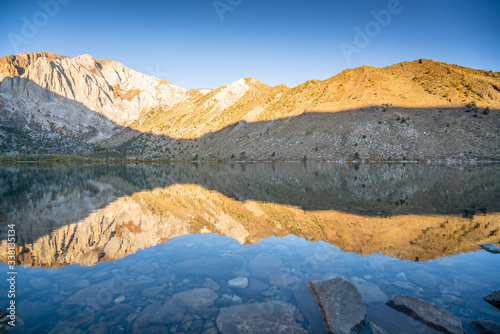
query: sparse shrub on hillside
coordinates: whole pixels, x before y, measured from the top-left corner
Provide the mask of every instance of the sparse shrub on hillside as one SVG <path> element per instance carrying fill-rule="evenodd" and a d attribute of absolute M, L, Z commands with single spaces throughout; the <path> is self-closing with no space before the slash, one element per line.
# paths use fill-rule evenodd
<path fill-rule="evenodd" d="M 198 159 L 198 154 L 195 154 L 195 155 L 192 160 L 195 161 L 199 160 Z"/>
<path fill-rule="evenodd" d="M 307 157 L 305 154 L 302 160 L 302 161 L 306 162 L 307 161 Z"/>
<path fill-rule="evenodd" d="M 485 115 L 489 115 L 490 113 L 490 109 L 488 105 L 483 111 L 484 116 Z"/>
<path fill-rule="evenodd" d="M 271 157 L 275 157 L 276 155 L 275 151 L 273 151 L 271 155 Z"/>
<path fill-rule="evenodd" d="M 466 105 L 466 112 L 472 112 L 472 111 L 476 113 L 477 113 L 479 109 L 478 108 L 475 101 L 472 101 L 472 102 Z"/>
<path fill-rule="evenodd" d="M 235 159 L 235 155 L 234 152 L 231 156 L 231 159 Z"/>
<path fill-rule="evenodd" d="M 476 213 L 474 209 L 468 210 L 470 209 L 465 209 L 463 215 L 463 217 L 471 220 L 475 217 L 474 216 Z"/>
<path fill-rule="evenodd" d="M 358 160 L 359 158 L 360 160 L 360 156 L 359 152 L 355 152 L 354 157 L 354 159 Z"/>

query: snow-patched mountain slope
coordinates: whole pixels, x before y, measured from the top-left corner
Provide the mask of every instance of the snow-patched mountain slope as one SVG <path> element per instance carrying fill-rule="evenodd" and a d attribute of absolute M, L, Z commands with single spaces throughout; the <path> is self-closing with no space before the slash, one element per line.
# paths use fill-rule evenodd
<path fill-rule="evenodd" d="M 63 127 L 80 132 L 92 132 L 91 138 L 96 139 L 108 137 L 121 128 L 133 122 L 152 109 L 161 105 L 168 109 L 185 100 L 188 95 L 188 90 L 171 84 L 163 80 L 134 71 L 115 61 L 96 59 L 87 54 L 75 57 L 67 57 L 46 53 L 21 54 L 0 58 L 0 120 L 9 120 L 26 124 L 28 128 L 49 128 L 49 122 L 58 127 Z"/>

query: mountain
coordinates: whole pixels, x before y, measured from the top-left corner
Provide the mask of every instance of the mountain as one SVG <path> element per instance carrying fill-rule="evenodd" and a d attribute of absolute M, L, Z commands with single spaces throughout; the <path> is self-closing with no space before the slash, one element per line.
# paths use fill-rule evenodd
<path fill-rule="evenodd" d="M 160 105 L 167 108 L 174 106 L 185 99 L 187 90 L 151 76 L 142 74 L 127 68 L 118 62 L 98 59 L 85 55 L 72 58 L 48 53 L 22 53 L 17 55 L 0 58 L 0 105 L 2 109 L 0 117 L 5 120 L 10 120 L 23 123 L 30 129 L 42 128 L 48 130 L 55 127 L 65 127 L 75 133 L 90 133 L 88 139 L 95 140 L 107 137 L 140 118 L 145 111 Z"/>
<path fill-rule="evenodd" d="M 324 81 L 310 80 L 294 88 L 283 85 L 271 87 L 253 78 L 246 78 L 216 89 L 184 89 L 159 79 L 136 72 L 115 61 L 96 59 L 88 55 L 68 57 L 47 53 L 22 54 L 0 58 L 0 138 L 4 139 L 0 154 L 41 153 L 64 153 L 78 151 L 75 138 L 83 145 L 91 143 L 94 147 L 85 147 L 86 152 L 102 147 L 119 155 L 136 158 L 191 159 L 196 156 L 200 159 L 251 159 L 260 160 L 279 159 L 298 160 L 306 157 L 310 159 L 343 160 L 359 157 L 363 159 L 500 159 L 498 144 L 500 137 L 500 73 L 473 69 L 422 59 L 379 68 L 366 66 L 346 70 Z M 65 135 L 65 147 L 39 150 L 55 140 L 49 134 Z"/>

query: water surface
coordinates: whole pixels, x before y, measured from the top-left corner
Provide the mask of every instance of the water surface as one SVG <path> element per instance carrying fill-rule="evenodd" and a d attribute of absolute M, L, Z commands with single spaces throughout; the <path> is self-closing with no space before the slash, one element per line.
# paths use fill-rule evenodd
<path fill-rule="evenodd" d="M 500 312 L 481 298 L 500 287 L 500 256 L 481 250 L 477 244 L 500 242 L 500 166 L 495 164 L 459 167 L 371 164 L 365 165 L 300 163 L 258 164 L 93 165 L 83 166 L 45 165 L 5 165 L 0 168 L 0 248 L 1 270 L 7 278 L 7 232 L 9 224 L 16 224 L 16 300 L 18 320 L 13 332 L 163 332 L 217 333 L 234 305 L 279 306 L 294 313 L 282 315 L 291 328 L 320 333 L 324 331 L 318 308 L 304 281 L 342 276 L 351 280 L 362 292 L 368 311 L 367 320 L 394 332 L 433 332 L 425 326 L 383 304 L 395 294 L 400 293 L 418 297 L 447 309 L 464 322 L 484 319 L 499 322 Z M 189 306 L 183 310 L 176 309 L 168 324 L 153 317 L 163 305 L 180 299 Z M 246 277 L 249 285 L 241 289 L 228 287 L 228 280 Z M 5 293 L 0 295 L 0 307 L 6 309 L 10 300 Z M 6 281 L 1 279 L 0 290 L 9 291 Z M 194 301 L 204 299 L 205 305 L 193 305 Z"/>

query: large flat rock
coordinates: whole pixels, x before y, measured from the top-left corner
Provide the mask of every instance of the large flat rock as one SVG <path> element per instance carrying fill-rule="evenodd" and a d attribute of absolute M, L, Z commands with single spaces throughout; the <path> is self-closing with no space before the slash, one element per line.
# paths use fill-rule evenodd
<path fill-rule="evenodd" d="M 222 334 L 242 333 L 243 334 L 257 333 L 282 334 L 294 333 L 299 334 L 307 333 L 307 331 L 300 326 L 295 317 L 296 313 L 296 307 L 290 304 L 279 301 L 271 301 L 264 303 L 240 304 L 227 307 L 222 307 L 216 322 L 219 330 Z"/>
<path fill-rule="evenodd" d="M 156 309 L 153 315 L 151 316 L 150 321 L 151 323 L 164 324 L 169 324 L 176 323 L 180 322 L 183 318 L 186 311 L 186 307 L 184 303 L 174 298 L 171 298 L 165 302 L 161 307 Z"/>
<path fill-rule="evenodd" d="M 419 298 L 403 295 L 395 295 L 392 299 L 385 303 L 396 310 L 404 313 L 426 325 L 441 332 L 449 334 L 463 334 L 464 330 L 460 319 L 437 305 L 418 299 Z"/>
<path fill-rule="evenodd" d="M 470 324 L 470 326 L 479 334 L 500 334 L 500 324 L 489 321 L 472 321 L 468 323 Z"/>
<path fill-rule="evenodd" d="M 499 291 L 495 291 L 491 294 L 483 297 L 483 299 L 490 303 L 492 305 L 500 309 L 500 289 Z"/>
<path fill-rule="evenodd" d="M 494 244 L 489 243 L 483 244 L 482 244 L 478 246 L 489 252 L 495 254 L 500 254 L 500 247 Z"/>
<path fill-rule="evenodd" d="M 62 303 L 64 305 L 75 305 L 88 306 L 97 309 L 102 307 L 107 304 L 111 304 L 113 301 L 113 295 L 117 293 L 119 288 L 119 283 L 117 279 L 114 278 L 109 280 L 94 284 L 80 290 L 71 296 Z"/>
<path fill-rule="evenodd" d="M 190 312 L 197 313 L 213 305 L 218 296 L 213 290 L 206 288 L 196 288 L 191 290 L 180 292 L 172 296 L 172 300 L 177 300 L 183 303 Z"/>
<path fill-rule="evenodd" d="M 361 332 L 364 328 L 366 316 L 366 309 L 361 294 L 355 286 L 347 279 L 341 277 L 337 277 L 328 280 L 318 281 L 308 281 L 307 285 L 315 297 L 319 305 L 324 321 L 326 329 L 329 333 L 338 334 L 351 334 Z"/>
<path fill-rule="evenodd" d="M 367 282 L 366 280 L 361 279 L 355 276 L 352 280 L 353 284 L 357 287 L 361 294 L 364 301 L 368 304 L 383 303 L 389 299 L 388 297 L 376 284 Z"/>

